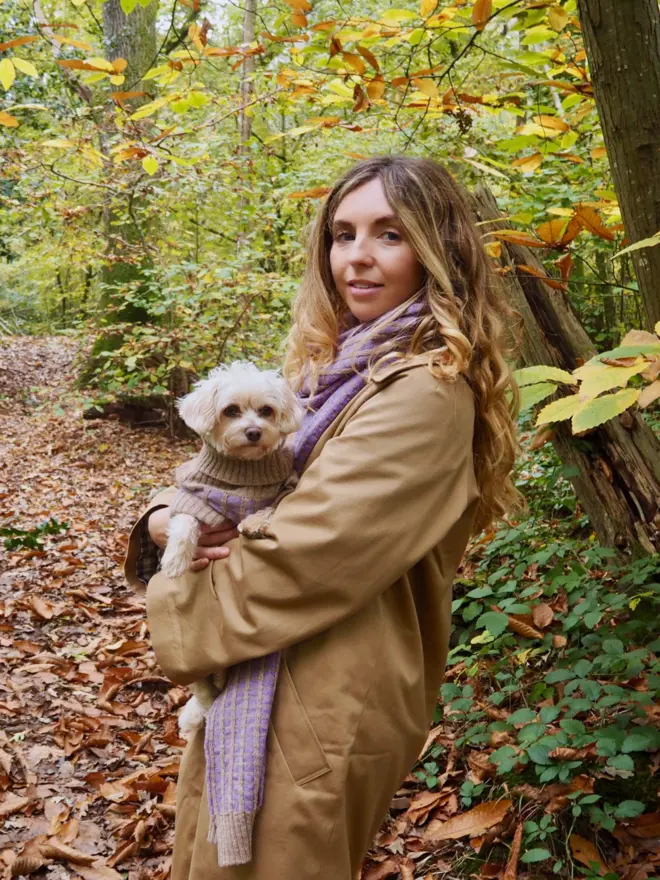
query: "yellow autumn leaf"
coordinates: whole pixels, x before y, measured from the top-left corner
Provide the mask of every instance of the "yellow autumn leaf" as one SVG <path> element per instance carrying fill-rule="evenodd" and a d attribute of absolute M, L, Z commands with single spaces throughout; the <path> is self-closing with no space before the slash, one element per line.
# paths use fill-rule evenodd
<path fill-rule="evenodd" d="M 56 34 L 54 34 L 53 39 L 58 42 L 67 44 L 83 50 L 87 52 L 91 52 L 92 48 L 89 44 L 83 41 Z M 94 60 L 90 60 L 91 63 L 94 63 Z"/>
<path fill-rule="evenodd" d="M 20 58 L 13 57 L 12 61 L 16 69 L 29 76 L 34 77 L 38 76 L 37 70 L 32 63 Z"/>
<path fill-rule="evenodd" d="M 522 173 L 528 173 L 533 172 L 539 168 L 543 161 L 543 155 L 537 152 L 530 156 L 523 157 L 515 160 L 511 163 L 513 168 L 514 167 Z"/>
<path fill-rule="evenodd" d="M 159 164 L 156 158 L 152 156 L 147 156 L 142 159 L 142 165 L 145 171 L 150 175 L 152 175 L 156 173 L 159 167 Z"/>
<path fill-rule="evenodd" d="M 420 15 L 422 17 L 426 17 L 435 10 L 438 4 L 438 0 L 421 0 Z"/>
<path fill-rule="evenodd" d="M 472 17 L 473 23 L 477 31 L 482 31 L 486 25 L 492 13 L 493 4 L 492 0 L 475 0 L 473 8 Z"/>
<path fill-rule="evenodd" d="M 385 91 L 385 83 L 382 75 L 378 74 L 374 79 L 367 83 L 366 88 L 367 94 L 370 100 L 376 100 L 382 98 Z"/>
<path fill-rule="evenodd" d="M 0 82 L 6 92 L 11 88 L 15 78 L 15 69 L 13 63 L 9 58 L 4 58 L 0 63 Z"/>
<path fill-rule="evenodd" d="M 548 20 L 553 30 L 560 32 L 564 29 L 569 19 L 569 14 L 563 7 L 551 7 L 548 11 Z"/>
<path fill-rule="evenodd" d="M 10 114 L 0 110 L 0 125 L 8 127 L 16 127 L 19 125 L 19 121 L 15 117 Z"/>
<path fill-rule="evenodd" d="M 597 159 L 604 158 L 608 155 L 605 147 L 597 147 L 591 150 L 591 158 L 595 160 Z"/>
<path fill-rule="evenodd" d="M 537 124 L 543 128 L 545 128 L 560 132 L 567 132 L 571 127 L 563 120 L 556 116 L 542 115 L 532 116 L 532 122 Z"/>
<path fill-rule="evenodd" d="M 393 24 L 412 19 L 416 17 L 414 13 L 408 10 L 399 8 L 397 9 L 390 9 L 385 11 L 379 21 L 385 24 Z"/>
<path fill-rule="evenodd" d="M 112 63 L 101 57 L 95 57 L 87 59 L 87 63 L 95 67 L 113 74 L 116 72 L 114 67 Z"/>
<path fill-rule="evenodd" d="M 285 0 L 288 6 L 293 9 L 304 13 L 312 11 L 312 4 L 306 0 Z"/>
<path fill-rule="evenodd" d="M 145 118 L 151 115 L 163 106 L 168 103 L 168 98 L 160 98 L 156 100 L 145 104 L 129 117 L 133 120 Z"/>
<path fill-rule="evenodd" d="M 437 85 L 432 79 L 426 78 L 413 78 L 412 82 L 419 91 L 428 96 L 436 98 L 439 97 L 439 93 Z"/>
<path fill-rule="evenodd" d="M 67 148 L 75 146 L 75 145 L 72 141 L 65 139 L 49 139 L 41 142 L 41 147 L 63 148 Z"/>

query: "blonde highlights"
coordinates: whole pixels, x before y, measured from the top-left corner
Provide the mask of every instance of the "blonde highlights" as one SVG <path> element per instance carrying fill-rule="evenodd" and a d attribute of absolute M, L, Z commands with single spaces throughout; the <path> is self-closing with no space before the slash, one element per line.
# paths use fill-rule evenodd
<path fill-rule="evenodd" d="M 430 371 L 439 379 L 450 380 L 462 373 L 473 391 L 475 402 L 474 468 L 481 495 L 475 528 L 479 531 L 520 504 L 520 497 L 510 477 L 517 453 L 516 424 L 518 394 L 506 358 L 505 321 L 515 314 L 505 302 L 491 270 L 465 194 L 446 169 L 431 160 L 393 156 L 362 161 L 349 170 L 332 189 L 309 234 L 307 264 L 294 310 L 284 373 L 298 389 L 306 376 L 314 384 L 319 374 L 334 361 L 338 336 L 349 315 L 345 305 L 335 288 L 330 268 L 331 228 L 337 207 L 347 194 L 378 177 L 386 197 L 425 270 L 425 280 L 417 296 L 424 307 L 414 334 L 403 343 L 395 339 L 376 345 L 371 362 L 374 369 L 384 358 L 411 356 L 428 350 Z M 409 306 L 408 300 L 384 318 L 390 321 Z M 374 321 L 371 333 L 377 336 L 381 321 Z"/>

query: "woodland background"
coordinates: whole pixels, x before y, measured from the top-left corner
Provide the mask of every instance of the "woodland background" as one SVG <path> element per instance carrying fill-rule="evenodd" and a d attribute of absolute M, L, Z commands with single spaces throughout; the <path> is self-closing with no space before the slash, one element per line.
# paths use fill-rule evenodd
<path fill-rule="evenodd" d="M 660 462 L 660 10 L 657 0 L 405 0 L 395 8 L 379 0 L 351 4 L 330 0 L 244 0 L 18 0 L 0 6 L 0 409 L 5 474 L 0 491 L 0 649 L 6 664 L 0 675 L 0 868 L 6 876 L 166 879 L 169 867 L 180 742 L 174 720 L 187 695 L 161 677 L 150 649 L 141 600 L 127 592 L 118 569 L 128 527 L 142 503 L 195 447 L 180 431 L 172 402 L 212 366 L 237 357 L 277 363 L 302 265 L 305 229 L 334 179 L 356 159 L 389 152 L 434 157 L 470 190 L 487 251 L 522 324 L 518 363 L 523 449 L 516 476 L 529 509 L 475 539 L 456 581 L 451 662 L 424 754 L 396 798 L 362 873 L 363 879 L 604 877 L 637 880 L 660 876 L 659 730 Z"/>

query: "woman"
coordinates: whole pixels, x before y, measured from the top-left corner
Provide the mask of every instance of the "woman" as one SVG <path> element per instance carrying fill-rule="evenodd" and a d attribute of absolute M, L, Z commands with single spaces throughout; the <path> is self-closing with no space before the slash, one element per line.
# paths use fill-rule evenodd
<path fill-rule="evenodd" d="M 193 571 L 173 581 L 157 573 L 148 584 L 147 607 L 153 646 L 163 670 L 181 685 L 249 659 L 283 652 L 268 740 L 264 799 L 254 825 L 252 862 L 239 867 L 218 868 L 215 848 L 207 839 L 209 821 L 204 780 L 203 733 L 198 733 L 185 751 L 179 782 L 172 880 L 354 880 L 395 791 L 416 760 L 429 729 L 446 658 L 450 627 L 451 585 L 469 537 L 510 508 L 517 496 L 509 476 L 516 450 L 514 415 L 506 391 L 516 397 L 502 347 L 505 307 L 494 288 L 480 240 L 465 200 L 449 173 L 429 160 L 389 157 L 360 162 L 333 187 L 311 234 L 307 267 L 295 308 L 285 371 L 310 409 L 295 444 L 301 479 L 294 493 L 282 501 L 272 520 L 272 538 L 260 541 L 235 540 L 231 529 L 205 535 Z M 156 496 L 131 538 L 127 566 L 129 581 L 139 587 L 136 563 L 147 517 L 150 537 L 142 551 L 142 567 L 150 549 L 166 544 L 169 492 Z"/>

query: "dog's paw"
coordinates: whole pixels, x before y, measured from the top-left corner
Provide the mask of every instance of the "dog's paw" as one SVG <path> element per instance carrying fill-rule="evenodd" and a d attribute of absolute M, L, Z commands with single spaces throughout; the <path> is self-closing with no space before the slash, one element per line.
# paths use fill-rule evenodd
<path fill-rule="evenodd" d="M 166 552 L 163 557 L 161 567 L 162 570 L 165 575 L 170 578 L 176 578 L 184 574 L 189 566 L 187 559 L 177 555 L 169 554 Z"/>
<path fill-rule="evenodd" d="M 267 537 L 273 510 L 272 508 L 267 508 L 250 515 L 243 520 L 238 526 L 238 532 L 248 538 L 255 539 Z"/>
<path fill-rule="evenodd" d="M 185 705 L 178 718 L 178 724 L 180 733 L 184 738 L 189 739 L 197 729 L 205 724 L 206 715 L 198 699 L 193 696 Z"/>

